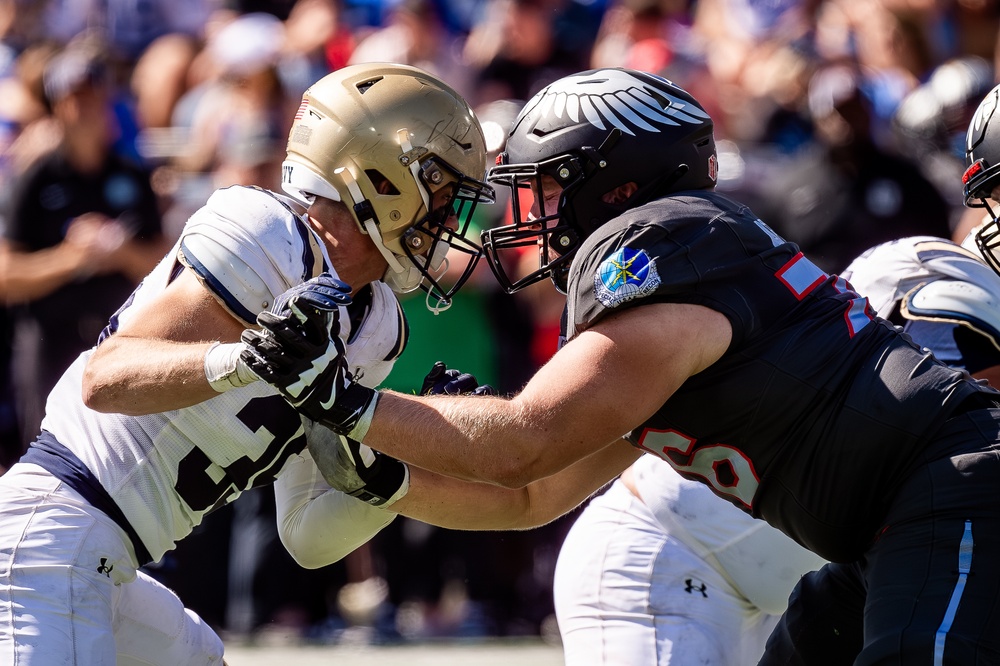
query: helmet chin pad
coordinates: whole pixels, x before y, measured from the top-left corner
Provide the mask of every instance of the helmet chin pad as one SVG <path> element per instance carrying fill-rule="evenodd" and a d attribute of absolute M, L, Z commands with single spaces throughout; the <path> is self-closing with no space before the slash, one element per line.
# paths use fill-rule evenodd
<path fill-rule="evenodd" d="M 383 277 L 383 281 L 391 288 L 393 292 L 402 294 L 411 292 L 419 288 L 422 280 L 423 276 L 419 269 L 415 266 L 405 257 L 398 257 L 402 262 L 401 270 L 397 271 L 388 265 Z"/>

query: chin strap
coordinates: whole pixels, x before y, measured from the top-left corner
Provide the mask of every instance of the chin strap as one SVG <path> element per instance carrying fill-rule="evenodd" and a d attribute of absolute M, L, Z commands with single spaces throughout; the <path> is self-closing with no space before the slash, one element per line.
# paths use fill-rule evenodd
<path fill-rule="evenodd" d="M 436 297 L 436 303 L 432 305 L 432 288 L 428 288 L 426 291 L 425 305 L 427 309 L 435 315 L 437 315 L 449 309 L 452 305 L 453 301 L 449 299 L 445 299 L 441 297 Z M 432 279 L 437 283 L 437 279 L 445 274 L 448 270 L 449 264 L 447 257 L 444 257 L 441 264 L 439 274 Z"/>
<path fill-rule="evenodd" d="M 390 269 L 395 273 L 402 273 L 407 271 L 396 255 L 385 246 L 376 222 L 376 216 L 370 203 L 364 196 L 357 182 L 349 170 L 343 167 L 335 171 L 343 180 L 353 201 L 353 208 L 359 220 L 380 253 L 386 260 Z"/>

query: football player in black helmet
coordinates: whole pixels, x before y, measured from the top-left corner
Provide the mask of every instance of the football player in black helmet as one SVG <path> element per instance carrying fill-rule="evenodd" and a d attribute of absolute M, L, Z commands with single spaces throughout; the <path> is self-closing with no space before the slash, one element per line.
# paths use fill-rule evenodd
<path fill-rule="evenodd" d="M 962 178 L 966 206 L 985 208 L 989 218 L 976 232 L 976 242 L 988 264 L 996 271 L 1000 272 L 1000 260 L 996 253 L 1000 245 L 1000 221 L 990 202 L 1000 200 L 996 191 L 1000 183 L 1000 119 L 996 114 L 1000 97 L 1000 86 L 996 86 L 983 98 L 970 123 L 966 139 L 966 169 Z"/>
<path fill-rule="evenodd" d="M 484 248 L 499 283 L 510 293 L 548 276 L 564 294 L 572 254 L 596 228 L 625 211 L 674 191 L 714 188 L 717 177 L 717 162 L 712 119 L 692 96 L 667 80 L 644 72 L 609 69 L 581 73 L 561 79 L 533 98 L 516 118 L 506 146 L 489 175 L 489 179 L 512 189 L 514 224 L 488 230 L 483 234 Z M 538 243 L 540 255 L 540 269 L 519 278 L 510 277 L 503 258 L 506 251 Z M 520 220 L 521 200 L 528 191 L 541 191 L 544 177 L 548 177 L 562 189 L 557 205 L 540 200 L 531 219 Z M 612 197 L 608 194 L 627 184 L 632 184 L 627 196 Z"/>
<path fill-rule="evenodd" d="M 505 279 L 509 290 L 550 274 L 567 295 L 562 347 L 515 396 L 411 396 L 354 385 L 343 355 L 298 342 L 303 313 L 277 312 L 246 333 L 245 362 L 289 398 L 300 412 L 346 437 L 328 444 L 343 453 L 327 478 L 353 463 L 369 479 L 376 451 L 402 460 L 412 470 L 409 491 L 390 509 L 420 518 L 421 507 L 452 507 L 456 526 L 511 529 L 539 524 L 571 509 L 644 454 L 658 456 L 684 477 L 707 483 L 716 494 L 833 563 L 856 563 L 865 586 L 863 640 L 823 657 L 823 663 L 1000 664 L 1000 504 L 995 500 L 1000 477 L 1000 392 L 943 363 L 885 320 L 841 276 L 827 274 L 740 203 L 714 191 L 715 168 L 711 121 L 694 99 L 666 80 L 632 70 L 604 69 L 562 78 L 530 100 L 508 136 L 507 153 L 488 178 L 533 196 L 529 218 L 483 239 L 499 277 L 505 281 L 500 250 L 538 243 L 543 265 L 525 281 Z M 761 664 L 794 663 L 769 647 Z M 318 369 L 308 378 L 300 373 L 304 359 Z"/>

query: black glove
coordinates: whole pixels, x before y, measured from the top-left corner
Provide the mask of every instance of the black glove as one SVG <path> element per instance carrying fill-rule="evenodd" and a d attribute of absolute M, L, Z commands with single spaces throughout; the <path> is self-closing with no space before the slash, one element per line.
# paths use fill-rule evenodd
<path fill-rule="evenodd" d="M 443 362 L 437 361 L 425 377 L 419 395 L 440 395 L 444 394 L 453 395 L 465 394 L 474 395 L 497 395 L 496 389 L 489 385 L 479 385 L 477 379 L 471 374 L 461 372 L 455 369 L 449 369 Z"/>
<path fill-rule="evenodd" d="M 351 303 L 350 286 L 326 273 L 292 288 L 277 298 L 270 311 L 260 313 L 257 319 L 262 331 L 245 330 L 241 338 L 246 346 L 240 357 L 254 373 L 277 389 L 293 407 L 309 418 L 323 423 L 340 434 L 350 434 L 363 415 L 373 412 L 378 393 L 354 382 L 347 366 L 345 345 L 340 338 L 339 307 Z"/>
<path fill-rule="evenodd" d="M 378 452 L 352 439 L 339 435 L 320 425 L 307 426 L 307 439 L 309 451 L 321 473 L 332 488 L 361 500 L 374 506 L 387 507 L 405 495 L 409 487 L 409 471 L 406 465 L 392 457 Z"/>

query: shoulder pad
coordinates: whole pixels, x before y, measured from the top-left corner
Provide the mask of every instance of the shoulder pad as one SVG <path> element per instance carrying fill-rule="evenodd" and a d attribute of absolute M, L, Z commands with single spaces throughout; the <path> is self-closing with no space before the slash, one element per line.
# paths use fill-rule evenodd
<path fill-rule="evenodd" d="M 990 268 L 979 259 L 978 255 L 950 241 L 935 237 L 919 236 L 893 240 L 871 248 L 857 258 L 841 274 L 858 293 L 868 298 L 871 305 L 880 316 L 887 317 L 905 295 L 921 285 L 945 278 L 950 278 L 981 285 L 988 285 L 997 281 Z"/>
<path fill-rule="evenodd" d="M 867 297 L 872 308 L 882 317 L 887 317 L 907 292 L 920 285 L 938 277 L 930 268 L 921 262 L 916 247 L 923 242 L 944 242 L 932 237 L 912 237 L 890 241 L 870 248 L 856 258 L 840 275 L 849 282 L 852 288 L 861 295 Z"/>
<path fill-rule="evenodd" d="M 358 325 L 352 328 L 347 345 L 347 359 L 351 370 L 356 376 L 361 369 L 360 383 L 370 388 L 378 386 L 389 374 L 397 358 L 401 355 L 407 344 L 409 331 L 406 317 L 396 296 L 387 285 L 379 281 L 371 284 L 373 293 L 370 307 Z"/>
<path fill-rule="evenodd" d="M 205 285 L 233 315 L 249 325 L 254 325 L 258 313 L 270 307 L 275 297 L 294 285 L 320 274 L 329 264 L 325 251 L 319 239 L 301 219 L 288 200 L 260 188 L 235 186 L 216 191 L 204 206 L 190 218 L 180 238 L 180 260 L 194 271 Z"/>
<path fill-rule="evenodd" d="M 996 284 L 986 286 L 967 281 L 951 279 L 940 279 L 920 286 L 908 293 L 902 301 L 901 311 L 904 317 L 911 319 L 947 321 L 964 325 L 989 339 L 1000 350 L 1000 279 L 995 280 Z"/>

